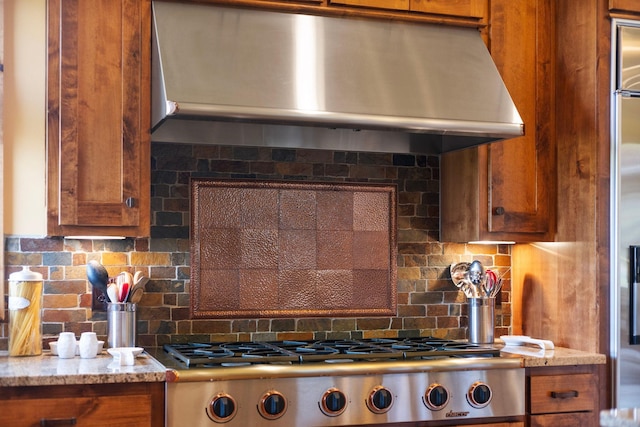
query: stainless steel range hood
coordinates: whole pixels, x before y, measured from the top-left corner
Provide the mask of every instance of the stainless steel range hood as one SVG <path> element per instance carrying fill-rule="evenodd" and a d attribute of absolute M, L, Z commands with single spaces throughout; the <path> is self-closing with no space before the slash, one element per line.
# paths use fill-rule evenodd
<path fill-rule="evenodd" d="M 192 4 L 155 1 L 153 5 L 154 20 L 153 69 L 153 141 L 250 145 L 391 152 L 442 153 L 524 134 L 522 120 L 477 30 L 438 25 L 308 15 L 215 6 L 210 4 Z"/>

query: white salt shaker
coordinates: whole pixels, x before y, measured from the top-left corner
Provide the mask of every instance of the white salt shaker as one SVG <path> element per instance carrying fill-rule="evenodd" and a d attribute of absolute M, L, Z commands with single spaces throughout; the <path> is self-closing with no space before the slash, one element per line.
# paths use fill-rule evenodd
<path fill-rule="evenodd" d="M 80 357 L 85 359 L 90 358 L 95 358 L 97 355 L 98 342 L 96 332 L 83 332 L 79 341 L 79 351 Z"/>
<path fill-rule="evenodd" d="M 76 341 L 75 334 L 71 332 L 63 332 L 59 334 L 57 347 L 58 353 L 58 357 L 61 358 L 67 359 L 75 357 L 76 351 Z"/>

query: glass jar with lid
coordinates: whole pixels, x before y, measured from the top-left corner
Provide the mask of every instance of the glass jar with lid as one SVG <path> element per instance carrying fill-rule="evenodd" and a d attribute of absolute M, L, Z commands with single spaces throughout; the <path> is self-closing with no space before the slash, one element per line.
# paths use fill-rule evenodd
<path fill-rule="evenodd" d="M 34 272 L 25 266 L 22 271 L 12 273 L 9 277 L 9 298 L 8 302 L 9 320 L 9 343 L 8 347 L 10 356 L 33 356 L 42 354 L 42 338 L 41 311 L 43 287 L 43 279 L 40 273 Z"/>

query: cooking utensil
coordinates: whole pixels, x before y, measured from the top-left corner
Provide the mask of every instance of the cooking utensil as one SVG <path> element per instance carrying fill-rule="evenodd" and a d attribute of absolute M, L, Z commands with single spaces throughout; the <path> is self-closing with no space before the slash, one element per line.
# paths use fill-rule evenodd
<path fill-rule="evenodd" d="M 117 303 L 119 302 L 118 297 L 118 288 L 117 284 L 113 283 L 110 283 L 107 288 L 107 294 L 109 298 L 109 300 L 113 303 Z"/>
<path fill-rule="evenodd" d="M 480 262 L 475 260 L 469 265 L 469 269 L 468 271 L 469 275 L 469 279 L 474 286 L 481 287 L 484 283 L 486 279 L 486 276 L 484 268 Z"/>
<path fill-rule="evenodd" d="M 102 291 L 103 293 L 107 291 L 107 286 L 109 278 L 106 268 L 95 260 L 90 260 L 87 264 L 86 270 L 88 279 L 92 286 Z"/>
<path fill-rule="evenodd" d="M 470 263 L 466 262 L 462 262 L 451 264 L 450 268 L 450 272 L 451 278 L 453 282 L 458 288 L 462 287 L 465 276 L 469 269 Z"/>
<path fill-rule="evenodd" d="M 491 297 L 494 296 L 495 287 L 497 284 L 498 279 L 496 274 L 493 270 L 487 269 L 485 273 L 486 273 L 486 279 L 484 287 L 484 292 L 487 297 Z"/>
<path fill-rule="evenodd" d="M 149 278 L 141 275 L 139 276 L 136 274 L 138 277 L 130 293 L 129 298 L 129 302 L 136 304 L 140 301 L 144 293 L 145 287 L 149 280 Z"/>

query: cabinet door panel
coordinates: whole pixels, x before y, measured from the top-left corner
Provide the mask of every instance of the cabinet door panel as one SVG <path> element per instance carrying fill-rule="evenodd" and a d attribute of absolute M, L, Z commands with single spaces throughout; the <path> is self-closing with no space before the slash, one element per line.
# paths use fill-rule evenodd
<path fill-rule="evenodd" d="M 480 19 L 486 17 L 487 5 L 487 0 L 411 0 L 410 10 L 420 12 L 476 18 Z"/>
<path fill-rule="evenodd" d="M 397 10 L 409 10 L 409 0 L 330 0 L 330 4 L 337 4 L 353 6 L 359 6 L 379 8 Z"/>
<path fill-rule="evenodd" d="M 524 32 L 521 26 L 508 24 L 515 22 L 532 22 L 532 26 L 551 20 L 550 9 L 544 0 L 533 0 L 514 2 L 507 0 L 491 1 L 492 22 L 491 29 L 492 56 L 525 124 L 525 136 L 489 145 L 489 232 L 546 233 L 549 229 L 550 207 L 550 187 L 556 182 L 552 179 L 553 167 L 549 160 L 550 121 L 551 87 L 553 74 L 551 69 L 552 37 L 544 27 Z"/>
<path fill-rule="evenodd" d="M 609 0 L 609 9 L 613 11 L 639 12 L 640 12 L 640 5 L 637 0 Z"/>
<path fill-rule="evenodd" d="M 48 3 L 49 33 L 48 120 L 48 234 L 57 235 L 81 234 L 148 235 L 150 162 L 149 155 L 149 103 L 150 32 L 147 28 L 150 18 L 149 2 L 130 0 L 53 0 Z M 75 227 L 95 227 L 95 234 L 88 228 L 79 229 Z"/>

